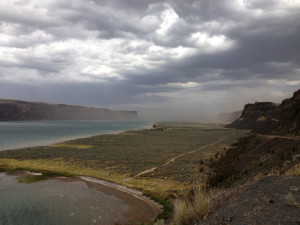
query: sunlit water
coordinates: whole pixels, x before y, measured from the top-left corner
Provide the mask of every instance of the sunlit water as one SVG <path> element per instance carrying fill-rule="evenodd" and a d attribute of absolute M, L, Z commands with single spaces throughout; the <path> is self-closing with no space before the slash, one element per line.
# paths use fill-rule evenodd
<path fill-rule="evenodd" d="M 0 172 L 0 225 L 78 225 L 101 224 L 113 224 L 115 220 L 124 220 L 128 207 L 123 200 L 111 195 L 107 195 L 99 191 L 88 188 L 84 182 L 79 181 L 67 182 L 51 179 L 28 184 L 18 183 L 16 176 L 6 175 Z"/>
<path fill-rule="evenodd" d="M 142 122 L 138 122 L 110 121 L 16 121 L 12 122 L 0 122 L 0 150 L 17 148 L 22 147 L 26 147 L 40 145 L 51 144 L 70 139 L 74 139 L 80 137 L 89 136 L 99 134 L 120 132 L 126 130 L 136 129 L 140 129 L 151 125 L 151 123 Z"/>

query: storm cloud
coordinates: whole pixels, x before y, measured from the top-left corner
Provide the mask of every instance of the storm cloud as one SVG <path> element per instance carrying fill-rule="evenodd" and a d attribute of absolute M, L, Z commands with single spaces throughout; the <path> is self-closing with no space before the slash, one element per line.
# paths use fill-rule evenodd
<path fill-rule="evenodd" d="M 85 0 L 5 0 L 0 2 L 0 97 L 5 98 L 105 107 L 120 109 L 138 110 L 146 119 L 175 119 L 194 120 L 211 119 L 220 112 L 237 110 L 242 108 L 245 103 L 256 101 L 274 101 L 279 102 L 300 87 L 300 2 L 296 0 L 237 0 L 231 1 L 209 0 L 171 0 L 167 1 L 145 0 L 113 0 L 109 1 Z"/>

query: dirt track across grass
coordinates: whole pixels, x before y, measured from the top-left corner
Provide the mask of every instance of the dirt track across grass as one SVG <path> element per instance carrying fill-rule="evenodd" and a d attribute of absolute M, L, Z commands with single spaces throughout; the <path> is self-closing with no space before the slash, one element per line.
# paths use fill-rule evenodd
<path fill-rule="evenodd" d="M 136 177 L 147 174 L 147 173 L 151 173 L 155 171 L 156 169 L 161 168 L 175 161 L 175 160 L 188 154 L 190 154 L 203 149 L 217 144 L 229 137 L 227 137 L 220 139 L 221 140 L 215 142 L 201 147 L 196 149 L 179 155 L 172 158 L 162 165 L 157 167 L 154 167 L 150 169 L 144 171 L 134 176 L 135 177 Z M 132 178 L 128 178 L 126 179 L 130 179 Z"/>

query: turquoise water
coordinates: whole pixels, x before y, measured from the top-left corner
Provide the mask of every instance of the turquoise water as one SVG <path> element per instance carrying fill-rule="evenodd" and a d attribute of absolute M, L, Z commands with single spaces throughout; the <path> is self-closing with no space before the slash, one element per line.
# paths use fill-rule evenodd
<path fill-rule="evenodd" d="M 83 225 L 106 224 L 104 225 L 114 224 L 114 220 L 125 221 L 129 206 L 124 201 L 114 196 L 105 194 L 99 191 L 91 189 L 82 181 L 70 181 L 66 182 L 53 179 L 27 184 L 17 182 L 17 176 L 7 175 L 0 172 L 0 225 Z"/>
<path fill-rule="evenodd" d="M 122 121 L 69 121 L 24 121 L 4 122 L 0 122 L 0 150 L 41 145 L 51 144 L 67 140 L 88 136 L 107 133 L 115 133 L 127 130 L 144 128 L 151 125 L 151 123 L 144 122 Z"/>

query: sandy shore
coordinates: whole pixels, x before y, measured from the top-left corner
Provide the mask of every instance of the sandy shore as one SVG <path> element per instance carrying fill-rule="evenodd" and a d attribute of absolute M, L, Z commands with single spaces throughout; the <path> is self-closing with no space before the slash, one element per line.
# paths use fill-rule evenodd
<path fill-rule="evenodd" d="M 85 182 L 88 186 L 88 187 L 102 192 L 109 195 L 112 195 L 122 200 L 127 204 L 129 208 L 126 217 L 126 221 L 119 221 L 125 223 L 131 223 L 135 224 L 136 223 L 149 222 L 154 220 L 162 211 L 162 206 L 158 203 L 145 196 L 143 196 L 142 192 L 129 188 L 125 186 L 95 178 L 83 176 L 79 176 L 77 177 L 69 178 L 65 177 L 57 178 L 57 179 L 65 181 L 76 181 L 76 180 Z"/>
<path fill-rule="evenodd" d="M 129 188 L 125 186 L 102 180 L 90 177 L 82 176 L 78 178 L 85 181 L 89 187 L 100 191 L 106 194 L 113 195 L 123 200 L 129 207 L 127 215 L 127 221 L 123 222 L 132 223 L 137 223 L 149 221 L 153 221 L 158 215 L 162 211 L 162 207 L 160 204 L 153 201 L 149 198 L 142 195 L 142 192 Z"/>

